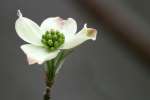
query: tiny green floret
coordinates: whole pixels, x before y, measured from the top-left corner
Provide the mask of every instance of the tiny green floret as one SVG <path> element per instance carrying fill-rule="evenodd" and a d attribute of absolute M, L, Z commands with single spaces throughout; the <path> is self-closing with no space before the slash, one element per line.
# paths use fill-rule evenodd
<path fill-rule="evenodd" d="M 41 41 L 44 45 L 49 51 L 53 51 L 57 49 L 64 43 L 65 39 L 64 35 L 63 34 L 63 33 L 58 32 L 60 31 L 51 30 L 50 31 L 46 31 L 45 34 L 42 35 L 42 40 Z"/>

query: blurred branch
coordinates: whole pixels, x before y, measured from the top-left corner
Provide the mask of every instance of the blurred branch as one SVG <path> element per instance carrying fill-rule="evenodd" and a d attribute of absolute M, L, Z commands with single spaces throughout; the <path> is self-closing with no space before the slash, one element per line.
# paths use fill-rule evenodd
<path fill-rule="evenodd" d="M 123 7 L 115 2 L 112 5 L 111 3 L 104 0 L 98 0 L 100 1 L 92 0 L 82 0 L 79 2 L 83 5 L 84 3 L 84 7 L 90 11 L 94 16 L 96 18 L 103 24 L 104 28 L 106 28 L 110 30 L 118 36 L 124 43 L 128 44 L 128 46 L 138 53 L 144 60 L 150 61 L 150 41 L 149 36 L 150 30 L 149 26 L 136 16 L 135 17 L 134 13 L 124 7 Z"/>

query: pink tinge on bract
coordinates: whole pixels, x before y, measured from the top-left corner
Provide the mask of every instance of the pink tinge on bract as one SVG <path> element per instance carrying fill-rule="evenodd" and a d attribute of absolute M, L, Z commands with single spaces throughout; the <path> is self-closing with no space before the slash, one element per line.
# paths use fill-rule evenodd
<path fill-rule="evenodd" d="M 29 65 L 36 64 L 36 63 L 39 64 L 43 64 L 41 63 L 43 62 L 36 59 L 31 58 L 33 57 L 27 56 L 27 60 Z"/>

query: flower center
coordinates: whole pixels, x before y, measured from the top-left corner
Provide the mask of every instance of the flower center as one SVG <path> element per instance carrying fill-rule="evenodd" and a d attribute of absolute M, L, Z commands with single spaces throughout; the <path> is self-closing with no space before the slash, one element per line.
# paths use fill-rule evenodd
<path fill-rule="evenodd" d="M 41 42 L 45 45 L 43 46 L 47 46 L 46 47 L 49 51 L 53 51 L 57 49 L 64 43 L 65 39 L 64 35 L 62 35 L 64 34 L 59 32 L 59 31 L 49 30 L 51 31 L 46 31 L 46 33 L 42 35 L 42 39 Z"/>

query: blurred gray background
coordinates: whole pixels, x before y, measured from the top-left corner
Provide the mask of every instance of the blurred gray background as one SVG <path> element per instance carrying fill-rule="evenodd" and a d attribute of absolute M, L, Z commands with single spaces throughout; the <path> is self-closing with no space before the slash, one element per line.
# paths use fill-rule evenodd
<path fill-rule="evenodd" d="M 20 45 L 24 43 L 17 35 L 15 31 L 14 24 L 17 17 L 16 13 L 17 9 L 21 9 L 23 15 L 33 20 L 39 24 L 47 17 L 58 16 L 65 18 L 71 17 L 77 20 L 78 24 L 78 29 L 80 30 L 85 22 L 89 24 L 87 26 L 96 28 L 98 31 L 98 36 L 96 42 L 89 41 L 85 43 L 81 46 L 75 49 L 75 51 L 69 56 L 60 72 L 57 77 L 52 93 L 52 100 L 150 100 L 150 68 L 149 60 L 145 60 L 138 55 L 138 52 L 135 53 L 133 48 L 132 50 L 129 46 L 116 36 L 114 32 L 108 29 L 104 28 L 103 24 L 101 23 L 101 19 L 97 20 L 86 8 L 85 5 L 78 0 L 0 0 L 0 55 L 1 56 L 0 61 L 0 100 L 42 100 L 42 95 L 44 90 L 43 73 L 42 66 L 36 65 L 28 66 L 25 55 L 20 49 Z M 150 5 L 150 1 L 148 0 L 96 0 L 102 5 L 112 7 L 119 7 L 118 10 L 127 8 L 126 12 L 121 11 L 127 15 L 135 16 L 139 17 L 136 20 L 142 21 L 142 27 L 143 25 L 147 26 L 147 31 L 150 32 L 150 29 L 148 29 L 150 22 L 150 11 L 149 13 Z M 141 34 L 148 39 L 150 39 L 150 34 Z M 131 17 L 133 21 L 136 18 Z"/>

